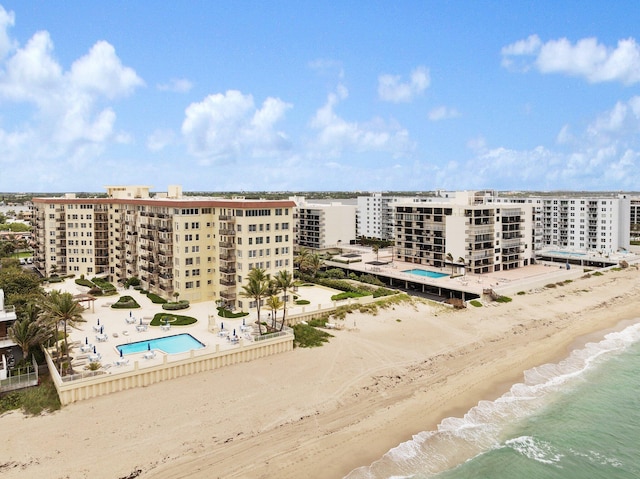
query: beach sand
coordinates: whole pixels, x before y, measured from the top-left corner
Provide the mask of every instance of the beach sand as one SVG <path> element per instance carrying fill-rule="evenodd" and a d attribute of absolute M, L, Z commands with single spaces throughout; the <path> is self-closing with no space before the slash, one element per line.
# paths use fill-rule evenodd
<path fill-rule="evenodd" d="M 639 273 L 636 267 L 573 281 L 565 285 L 513 297 L 513 302 L 456 311 L 431 303 L 396 306 L 372 315 L 358 313 L 347 315 L 343 330 L 330 331 L 335 336 L 323 347 L 292 352 L 72 404 L 57 412 L 32 418 L 15 411 L 0 417 L 4 439 L 0 452 L 1 477 L 100 478 L 150 477 L 157 478 L 341 478 L 357 467 L 367 465 L 414 434 L 433 429 L 446 417 L 462 415 L 481 400 L 494 399 L 523 379 L 523 371 L 548 362 L 556 362 L 587 341 L 600 339 L 603 334 L 638 316 Z"/>

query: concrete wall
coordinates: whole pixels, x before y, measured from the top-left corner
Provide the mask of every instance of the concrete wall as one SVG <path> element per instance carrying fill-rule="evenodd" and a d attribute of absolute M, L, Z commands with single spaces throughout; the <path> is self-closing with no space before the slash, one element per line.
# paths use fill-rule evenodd
<path fill-rule="evenodd" d="M 45 353 L 48 366 L 62 405 L 138 387 L 142 387 L 163 381 L 253 360 L 293 350 L 293 334 L 288 334 L 279 337 L 256 343 L 249 343 L 241 339 L 239 347 L 222 351 L 216 346 L 215 350 L 191 351 L 186 358 L 181 354 L 181 359 L 169 360 L 169 356 L 164 355 L 162 364 L 140 367 L 139 362 L 135 360 L 133 370 L 111 371 L 100 374 L 91 373 L 78 379 L 63 381 L 56 369 L 49 354 Z"/>

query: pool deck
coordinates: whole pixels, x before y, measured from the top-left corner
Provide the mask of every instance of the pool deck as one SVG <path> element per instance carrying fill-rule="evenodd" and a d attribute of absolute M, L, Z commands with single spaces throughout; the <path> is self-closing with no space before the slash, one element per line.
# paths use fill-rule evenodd
<path fill-rule="evenodd" d="M 236 349 L 252 342 L 251 331 L 242 332 L 243 320 L 246 326 L 258 327 L 254 324 L 257 317 L 255 312 L 243 318 L 230 319 L 218 316 L 216 304 L 212 301 L 193 303 L 187 309 L 174 311 L 175 314 L 196 317 L 197 323 L 187 326 L 172 326 L 168 328 L 148 325 L 157 312 L 170 313 L 138 291 L 131 289 L 126 290 L 122 289 L 119 295 L 96 297 L 95 303 L 83 312 L 84 323 L 80 323 L 78 329 L 68 328 L 69 343 L 74 343 L 71 356 L 75 359 L 71 362 L 75 372 L 84 372 L 93 354 L 93 346 L 100 356 L 98 363 L 111 374 L 133 370 L 135 363 L 140 368 L 162 364 L 167 361 L 181 360 L 190 356 L 190 352 L 170 354 L 157 350 L 154 357 L 148 357 L 147 351 L 127 354 L 121 359 L 116 346 L 141 341 L 170 336 L 182 333 L 188 333 L 206 346 L 195 353 L 199 354 Z M 321 287 L 302 288 L 296 293 L 300 298 L 309 300 L 311 305 L 322 304 L 330 304 L 332 291 Z M 63 282 L 51 284 L 47 289 L 56 289 L 76 295 L 88 292 L 86 287 L 76 285 L 72 278 Z M 135 309 L 116 309 L 109 307 L 122 295 L 131 295 L 142 307 Z M 233 343 L 228 338 L 235 329 L 240 341 Z M 302 307 L 287 307 L 287 314 L 293 314 Z M 265 307 L 261 309 L 263 322 L 270 311 Z M 99 331 L 98 321 L 103 330 L 103 341 L 98 341 Z M 139 328 L 141 319 L 146 328 Z M 80 350 L 87 343 L 92 347 L 85 347 L 85 351 Z"/>

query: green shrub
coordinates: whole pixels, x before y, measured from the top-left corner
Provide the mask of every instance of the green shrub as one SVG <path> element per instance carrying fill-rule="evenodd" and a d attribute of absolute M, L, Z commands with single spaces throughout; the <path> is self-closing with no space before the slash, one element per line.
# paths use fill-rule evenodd
<path fill-rule="evenodd" d="M 603 274 L 602 272 L 598 271 L 597 271 L 593 273 L 593 276 L 602 276 Z"/>
<path fill-rule="evenodd" d="M 379 287 L 373 291 L 373 297 L 376 298 L 393 295 L 399 293 L 398 291 L 389 289 L 384 287 Z"/>
<path fill-rule="evenodd" d="M 81 286 L 85 286 L 90 288 L 94 288 L 96 286 L 92 282 L 81 277 L 80 279 L 76 279 L 75 282 L 77 284 Z"/>
<path fill-rule="evenodd" d="M 503 303 L 507 303 L 512 301 L 512 298 L 505 296 L 499 296 L 496 300 L 496 302 Z"/>
<path fill-rule="evenodd" d="M 178 310 L 187 309 L 189 306 L 189 301 L 187 300 L 181 300 L 177 302 L 166 302 L 162 304 L 162 308 L 165 310 Z"/>
<path fill-rule="evenodd" d="M 558 286 L 554 283 L 550 283 L 544 286 L 547 288 L 555 288 Z"/>
<path fill-rule="evenodd" d="M 119 309 L 131 309 L 140 308 L 140 306 L 133 297 L 129 296 L 121 296 L 116 303 L 112 304 L 110 308 Z"/>
<path fill-rule="evenodd" d="M 140 279 L 134 276 L 127 279 L 124 284 L 126 288 L 140 286 L 141 281 L 140 280 Z"/>
<path fill-rule="evenodd" d="M 349 291 L 347 292 L 343 292 L 332 296 L 331 299 L 333 301 L 338 301 L 347 299 L 352 298 L 357 298 L 362 297 L 368 295 L 363 293 L 354 291 Z"/>
<path fill-rule="evenodd" d="M 221 307 L 217 307 L 218 312 L 218 316 L 220 316 L 224 318 L 228 318 L 232 319 L 235 318 L 244 317 L 248 315 L 250 313 L 246 312 L 241 312 L 235 313 L 227 309 Z"/>
<path fill-rule="evenodd" d="M 328 278 L 337 279 L 344 279 L 346 276 L 345 271 L 339 268 L 334 268 L 326 271 L 326 274 Z"/>
<path fill-rule="evenodd" d="M 524 295 L 527 293 L 524 291 L 519 291 L 518 290 L 517 295 Z"/>
<path fill-rule="evenodd" d="M 156 294 L 148 292 L 146 296 L 155 304 L 163 304 L 167 303 L 167 300 L 161 297 Z"/>
<path fill-rule="evenodd" d="M 104 293 L 106 293 L 112 291 L 116 291 L 116 289 L 114 285 L 107 281 L 101 278 L 94 277 L 91 281 L 97 286 L 102 289 Z"/>
<path fill-rule="evenodd" d="M 332 335 L 324 331 L 317 329 L 309 324 L 297 324 L 293 326 L 294 334 L 294 347 L 317 347 L 322 346 L 323 343 L 328 342 Z"/>
<path fill-rule="evenodd" d="M 295 302 L 296 305 L 305 305 L 310 304 L 310 301 L 301 299 L 297 300 Z"/>
<path fill-rule="evenodd" d="M 173 314 L 165 313 L 156 313 L 153 318 L 150 324 L 152 326 L 160 326 L 167 323 L 173 326 L 181 326 L 190 325 L 196 323 L 197 319 L 192 317 Z"/>
<path fill-rule="evenodd" d="M 481 302 L 477 300 L 471 300 L 470 303 L 472 306 L 477 307 L 481 307 L 483 306 Z"/>

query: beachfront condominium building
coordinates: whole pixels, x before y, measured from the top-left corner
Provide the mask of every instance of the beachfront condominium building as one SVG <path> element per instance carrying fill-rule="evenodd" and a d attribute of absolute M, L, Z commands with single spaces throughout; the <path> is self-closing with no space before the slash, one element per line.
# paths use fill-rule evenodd
<path fill-rule="evenodd" d="M 322 250 L 344 246 L 354 242 L 356 238 L 356 205 L 334 201 L 327 203 L 311 202 L 302 197 L 291 197 L 297 206 L 295 216 L 295 241 L 298 246 L 318 250 Z"/>
<path fill-rule="evenodd" d="M 393 240 L 395 232 L 394 223 L 394 204 L 400 201 L 406 202 L 410 199 L 393 196 L 387 196 L 380 193 L 372 193 L 368 196 L 357 196 L 357 237 L 374 238 L 384 240 Z"/>
<path fill-rule="evenodd" d="M 45 276 L 53 273 L 83 275 L 89 278 L 103 276 L 119 284 L 132 277 L 139 277 L 143 288 L 170 300 L 177 293 L 179 298 L 191 301 L 223 300 L 228 307 L 253 307 L 239 295 L 250 270 L 260 267 L 272 276 L 282 270 L 293 270 L 293 214 L 295 203 L 288 200 L 254 200 L 183 196 L 180 186 L 170 186 L 168 192 L 150 196 L 149 186 L 107 186 L 107 198 L 77 198 L 72 193 L 56 198 L 34 198 L 35 267 Z"/>
<path fill-rule="evenodd" d="M 533 223 L 532 207 L 528 204 L 488 204 L 486 192 L 457 192 L 453 197 L 445 198 L 440 203 L 436 199 L 420 203 L 409 202 L 395 204 L 396 231 L 394 255 L 397 260 L 443 268 L 448 268 L 461 273 L 465 271 L 478 274 L 516 268 L 528 265 L 533 257 L 532 239 Z"/>
<path fill-rule="evenodd" d="M 533 208 L 535 230 L 534 231 L 534 246 L 535 250 L 554 248 L 566 249 L 574 251 L 593 251 L 607 254 L 629 249 L 630 240 L 630 220 L 633 212 L 632 203 L 628 195 L 602 195 L 588 196 L 569 195 L 536 197 L 494 197 L 487 200 L 495 204 L 530 204 Z"/>

